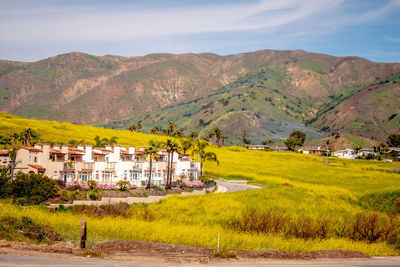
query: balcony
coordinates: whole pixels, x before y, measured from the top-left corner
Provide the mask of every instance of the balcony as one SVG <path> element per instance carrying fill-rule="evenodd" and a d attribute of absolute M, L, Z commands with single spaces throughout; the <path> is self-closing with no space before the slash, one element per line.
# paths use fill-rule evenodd
<path fill-rule="evenodd" d="M 94 166 L 94 163 L 85 163 L 87 162 L 83 163 L 82 170 L 83 171 L 92 171 Z"/>
<path fill-rule="evenodd" d="M 76 163 L 74 162 L 67 162 L 69 163 L 64 163 L 64 171 L 75 171 L 76 165 Z"/>
<path fill-rule="evenodd" d="M 114 171 L 115 169 L 115 165 L 116 165 L 115 163 L 111 163 L 107 162 L 105 167 L 105 171 Z"/>

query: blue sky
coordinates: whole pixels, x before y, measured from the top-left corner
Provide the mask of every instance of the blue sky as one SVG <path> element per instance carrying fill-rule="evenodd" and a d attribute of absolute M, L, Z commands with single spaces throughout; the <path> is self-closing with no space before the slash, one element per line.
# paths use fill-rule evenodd
<path fill-rule="evenodd" d="M 356 55 L 378 62 L 400 62 L 400 0 L 250 0 L 246 1 L 236 0 L 179 0 L 139 1 L 117 0 L 112 1 L 100 0 L 13 0 L 0 0 L 0 59 L 27 61 L 35 61 L 59 54 L 76 51 L 97 55 L 111 54 L 125 56 L 141 56 L 146 54 L 163 52 L 174 53 L 192 53 L 210 52 L 224 55 L 266 49 L 297 49 L 340 56 Z"/>

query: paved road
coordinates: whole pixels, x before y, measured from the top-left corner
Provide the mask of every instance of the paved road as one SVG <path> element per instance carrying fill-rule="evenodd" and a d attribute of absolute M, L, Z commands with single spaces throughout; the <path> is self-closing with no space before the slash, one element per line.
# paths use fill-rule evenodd
<path fill-rule="evenodd" d="M 216 181 L 217 185 L 219 185 L 224 186 L 227 190 L 229 192 L 243 191 L 251 189 L 256 189 L 260 188 L 260 187 L 252 185 L 248 185 L 244 184 L 234 183 L 228 181 L 224 181 L 218 180 Z"/>
<path fill-rule="evenodd" d="M 383 257 L 379 259 L 342 259 L 349 262 L 348 263 L 336 264 L 329 264 L 329 260 L 313 262 L 313 260 L 291 261 L 293 262 L 272 260 L 270 261 L 264 261 L 262 265 L 256 262 L 246 263 L 231 261 L 218 264 L 165 264 L 144 262 L 122 261 L 116 261 L 96 259 L 75 259 L 53 258 L 30 256 L 0 255 L 0 267 L 6 266 L 8 267 L 21 266 L 25 267 L 30 266 L 49 266 L 56 267 L 79 266 L 94 266 L 101 267 L 116 266 L 149 267 L 164 266 L 162 267 L 179 266 L 185 267 L 204 266 L 215 266 L 213 267 L 221 266 L 242 266 L 247 267 L 268 266 L 272 267 L 279 266 L 291 266 L 314 267 L 322 267 L 326 266 L 333 267 L 360 267 L 373 266 L 396 267 L 400 266 L 400 261 L 399 257 Z M 332 261 L 340 261 L 341 259 L 335 260 Z"/>

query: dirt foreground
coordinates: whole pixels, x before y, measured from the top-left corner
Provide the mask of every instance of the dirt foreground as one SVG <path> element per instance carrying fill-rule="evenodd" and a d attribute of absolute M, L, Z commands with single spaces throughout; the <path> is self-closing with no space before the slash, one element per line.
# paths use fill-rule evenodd
<path fill-rule="evenodd" d="M 0 254 L 6 254 L 26 256 L 33 256 L 57 258 L 95 258 L 111 260 L 143 262 L 174 264 L 211 264 L 215 263 L 222 264 L 274 264 L 278 262 L 282 264 L 301 264 L 350 263 L 362 263 L 375 264 L 379 259 L 379 263 L 400 264 L 400 257 L 395 257 L 387 258 L 385 262 L 381 260 L 385 258 L 371 258 L 360 252 L 350 251 L 343 251 L 329 250 L 297 253 L 291 252 L 284 252 L 272 250 L 260 251 L 231 251 L 222 255 L 225 257 L 215 257 L 215 249 L 202 248 L 179 245 L 155 243 L 151 242 L 124 240 L 118 240 L 99 243 L 84 250 L 79 249 L 78 247 L 69 242 L 54 242 L 40 245 L 0 240 Z M 226 258 L 229 256 L 233 258 Z"/>

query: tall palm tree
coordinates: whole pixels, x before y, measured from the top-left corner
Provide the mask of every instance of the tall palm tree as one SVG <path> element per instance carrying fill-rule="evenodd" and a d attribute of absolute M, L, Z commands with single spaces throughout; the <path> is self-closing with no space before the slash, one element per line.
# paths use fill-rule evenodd
<path fill-rule="evenodd" d="M 192 148 L 193 144 L 193 141 L 187 138 L 184 138 L 180 139 L 180 146 L 181 148 L 183 153 L 186 154 L 187 151 L 191 148 Z"/>
<path fill-rule="evenodd" d="M 201 139 L 197 139 L 194 144 L 192 154 L 195 155 L 197 154 L 197 161 L 201 160 L 200 159 L 200 151 L 205 149 L 209 144 L 208 141 Z"/>
<path fill-rule="evenodd" d="M 146 188 L 147 189 L 149 190 L 151 187 L 152 168 L 152 161 L 153 159 L 157 159 L 159 157 L 158 153 L 158 149 L 157 148 L 153 146 L 150 146 L 145 149 L 145 153 L 144 155 L 146 158 L 149 157 L 149 163 L 150 167 L 149 172 L 149 177 L 148 182 Z"/>
<path fill-rule="evenodd" d="M 221 130 L 220 129 L 216 127 L 217 128 L 214 128 L 212 133 L 215 138 L 216 142 L 218 146 L 222 146 L 224 142 L 227 137 L 228 136 L 223 135 Z"/>
<path fill-rule="evenodd" d="M 215 153 L 213 152 L 207 152 L 203 149 L 204 150 L 201 150 L 199 154 L 200 160 L 200 178 L 203 174 L 203 163 L 206 161 L 213 161 L 217 163 L 218 166 L 219 164 L 219 162 Z"/>
<path fill-rule="evenodd" d="M 169 135 L 168 130 L 166 129 L 162 129 L 161 131 L 162 135 L 166 136 Z"/>
<path fill-rule="evenodd" d="M 167 171 L 167 179 L 165 188 L 169 190 L 172 186 L 173 165 L 173 160 L 174 152 L 179 152 L 180 150 L 180 148 L 178 144 L 175 140 L 171 139 L 168 139 L 163 145 L 163 147 L 167 150 L 168 154 Z"/>

